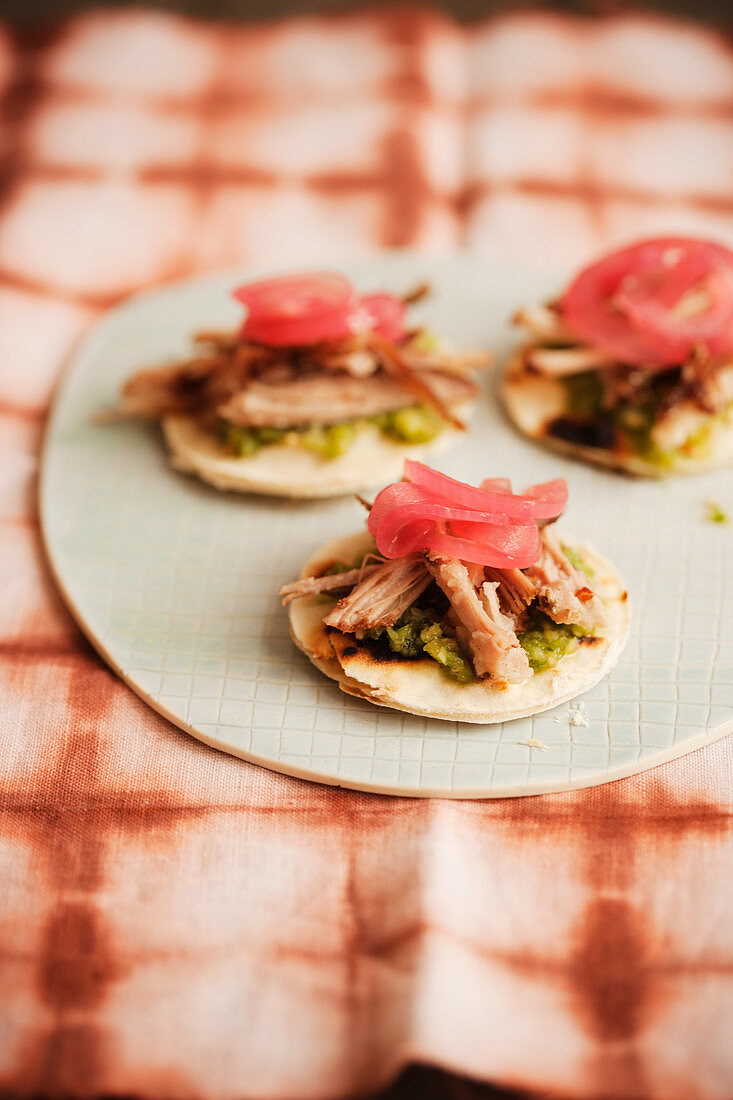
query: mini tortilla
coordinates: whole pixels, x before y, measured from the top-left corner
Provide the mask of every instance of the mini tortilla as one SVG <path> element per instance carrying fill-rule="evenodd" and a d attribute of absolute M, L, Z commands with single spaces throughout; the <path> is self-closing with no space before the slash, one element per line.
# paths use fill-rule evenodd
<path fill-rule="evenodd" d="M 423 444 L 408 444 L 390 440 L 375 425 L 367 424 L 361 428 L 352 446 L 344 455 L 332 460 L 326 460 L 302 447 L 283 442 L 267 445 L 251 457 L 239 458 L 226 452 L 214 434 L 202 428 L 193 418 L 168 415 L 162 422 L 163 432 L 170 451 L 173 467 L 194 474 L 217 489 L 303 499 L 328 497 L 357 492 L 370 486 L 400 479 L 405 458 L 420 460 L 431 454 L 440 453 L 461 437 L 462 433 L 447 425 L 433 441 Z M 473 406 L 467 405 L 456 410 L 466 420 Z"/>
<path fill-rule="evenodd" d="M 322 672 L 338 682 L 342 691 L 382 706 L 439 719 L 488 724 L 530 716 L 574 698 L 594 686 L 616 663 L 629 634 L 630 604 L 620 575 L 595 550 L 563 536 L 564 543 L 577 548 L 596 572 L 592 585 L 603 601 L 607 620 L 601 632 L 579 645 L 576 652 L 561 659 L 555 667 L 534 675 L 523 685 L 498 686 L 484 680 L 462 685 L 450 679 L 431 658 L 408 660 L 397 657 L 377 660 L 366 646 L 360 645 L 353 637 L 325 627 L 323 621 L 329 607 L 316 597 L 297 598 L 289 606 L 291 633 L 296 644 Z M 368 533 L 364 533 L 331 542 L 310 559 L 300 576 L 316 575 L 336 560 L 350 562 L 374 544 Z"/>
<path fill-rule="evenodd" d="M 733 426 L 721 422 L 711 436 L 709 454 L 705 457 L 691 458 L 679 457 L 671 467 L 661 467 L 637 455 L 577 444 L 556 437 L 547 432 L 545 426 L 554 419 L 567 413 L 566 390 L 561 381 L 550 376 L 526 372 L 522 368 L 523 348 L 506 365 L 500 384 L 500 398 L 511 421 L 522 434 L 539 442 L 548 448 L 590 463 L 640 477 L 662 478 L 679 474 L 695 474 L 733 465 Z"/>

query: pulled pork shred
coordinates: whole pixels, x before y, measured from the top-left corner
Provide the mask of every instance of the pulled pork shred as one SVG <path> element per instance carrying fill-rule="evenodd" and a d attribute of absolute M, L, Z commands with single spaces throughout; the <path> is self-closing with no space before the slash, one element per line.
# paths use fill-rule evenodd
<path fill-rule="evenodd" d="M 364 578 L 373 573 L 378 568 L 377 564 L 352 569 L 341 573 L 327 574 L 317 577 L 305 577 L 280 587 L 279 594 L 283 597 L 282 602 L 284 606 L 296 599 L 304 596 L 350 590 Z"/>
<path fill-rule="evenodd" d="M 523 627 L 526 622 L 528 608 L 537 594 L 537 587 L 536 582 L 520 569 L 513 569 L 503 570 L 486 567 L 485 572 L 487 579 L 498 582 L 498 593 L 502 609 L 507 614 L 512 617 L 516 629 Z"/>
<path fill-rule="evenodd" d="M 218 414 L 231 423 L 242 426 L 282 428 L 376 415 L 403 406 L 412 399 L 409 390 L 396 378 L 381 373 L 367 377 L 358 377 L 345 373 L 327 375 L 316 372 L 297 377 L 255 380 L 218 409 Z M 443 405 L 465 401 L 475 395 L 475 388 L 469 380 L 432 371 L 424 371 L 425 383 Z"/>
<path fill-rule="evenodd" d="M 527 569 L 496 569 L 437 555 L 414 554 L 326 577 L 304 578 L 280 588 L 283 602 L 320 592 L 350 590 L 323 619 L 326 626 L 348 633 L 358 634 L 369 629 L 394 625 L 433 580 L 447 597 L 450 607 L 446 616 L 465 655 L 470 656 L 476 676 L 507 684 L 523 684 L 533 675 L 529 661 L 517 635 L 525 627 L 530 606 L 534 603 L 558 624 L 574 624 L 587 631 L 604 624 L 603 604 L 588 585 L 586 576 L 569 561 L 555 532 L 548 525 L 541 530 L 541 553 L 536 563 Z"/>
<path fill-rule="evenodd" d="M 459 643 L 464 651 L 471 654 L 476 675 L 480 677 L 493 677 L 509 683 L 522 683 L 532 675 L 527 655 L 520 645 L 513 621 L 501 612 L 496 593 L 497 584 L 482 580 L 483 567 L 469 566 L 458 560 L 433 556 L 427 560 L 427 566 L 438 585 L 447 597 L 451 606 L 451 617 Z"/>
<path fill-rule="evenodd" d="M 288 427 L 336 422 L 391 411 L 416 402 L 426 402 L 453 426 L 464 428 L 451 409 L 475 397 L 479 390 L 466 372 L 479 366 L 475 354 L 444 353 L 426 356 L 407 344 L 398 346 L 370 333 L 343 341 L 304 348 L 273 348 L 240 340 L 235 335 L 206 332 L 195 338 L 202 353 L 181 363 L 138 371 L 122 388 L 121 414 L 158 418 L 168 415 L 190 415 L 213 421 L 217 416 L 243 427 Z"/>
<path fill-rule="evenodd" d="M 335 608 L 324 618 L 324 624 L 345 633 L 349 633 L 393 625 L 425 589 L 430 584 L 431 578 L 422 555 L 417 554 L 387 561 L 378 567 L 367 577 L 359 582 L 348 596 L 338 601 Z"/>
<path fill-rule="evenodd" d="M 602 603 L 589 587 L 587 577 L 572 565 L 563 551 L 556 533 L 547 526 L 541 533 L 542 545 L 539 560 L 527 570 L 527 576 L 537 584 L 538 591 L 537 598 L 540 606 L 557 624 L 573 624 L 587 630 L 602 625 L 604 618 Z"/>

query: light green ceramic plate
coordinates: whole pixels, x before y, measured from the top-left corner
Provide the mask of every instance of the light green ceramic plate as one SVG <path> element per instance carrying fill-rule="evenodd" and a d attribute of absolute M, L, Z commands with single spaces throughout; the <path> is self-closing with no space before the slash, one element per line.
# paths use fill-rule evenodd
<path fill-rule="evenodd" d="M 239 313 L 227 294 L 233 285 L 261 272 L 227 273 L 153 291 L 111 311 L 92 329 L 69 363 L 50 422 L 43 461 L 41 507 L 45 541 L 58 584 L 93 644 L 124 680 L 155 709 L 202 741 L 265 767 L 328 783 L 401 795 L 461 797 L 520 795 L 587 786 L 630 774 L 693 749 L 728 732 L 733 702 L 733 586 L 726 578 L 733 552 L 733 527 L 703 522 L 704 501 L 711 497 L 733 508 L 733 485 L 727 472 L 663 483 L 636 482 L 547 453 L 515 435 L 490 397 L 480 401 L 470 435 L 440 460 L 442 469 L 474 483 L 486 476 L 511 476 L 517 486 L 562 475 L 570 484 L 570 505 L 562 526 L 613 562 L 627 582 L 634 610 L 631 638 L 617 667 L 580 701 L 530 718 L 484 727 L 411 717 L 356 701 L 316 671 L 289 639 L 287 618 L 275 592 L 322 543 L 363 525 L 363 509 L 350 498 L 308 503 L 222 494 L 170 469 L 157 427 L 136 423 L 96 423 L 95 414 L 114 403 L 120 383 L 139 367 L 184 354 L 193 329 L 234 324 Z M 400 290 L 428 278 L 436 291 L 419 313 L 460 345 L 506 348 L 512 338 L 504 321 L 518 305 L 557 291 L 566 273 L 551 278 L 469 258 L 433 259 L 402 254 L 378 256 L 344 268 L 362 288 Z"/>

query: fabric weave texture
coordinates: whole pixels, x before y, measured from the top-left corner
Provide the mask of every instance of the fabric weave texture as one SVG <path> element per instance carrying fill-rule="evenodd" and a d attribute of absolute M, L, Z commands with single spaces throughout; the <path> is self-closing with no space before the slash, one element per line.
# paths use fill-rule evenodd
<path fill-rule="evenodd" d="M 0 716 L 4 746 L 0 799 L 0 1093 L 25 1097 L 139 1096 L 145 1100 L 317 1100 L 360 1095 L 383 1084 L 413 1059 L 503 1085 L 583 1100 L 727 1100 L 733 1092 L 732 751 L 730 738 L 631 780 L 569 795 L 468 803 L 391 799 L 308 785 L 212 752 L 149 711 L 91 652 L 56 594 L 41 553 L 35 480 L 44 420 L 64 358 L 95 315 L 137 289 L 232 263 L 286 266 L 396 245 L 441 252 L 463 247 L 491 259 L 572 267 L 606 245 L 667 230 L 733 240 L 733 57 L 722 35 L 641 14 L 587 20 L 548 14 L 509 15 L 466 28 L 420 9 L 232 27 L 139 10 L 84 14 L 45 34 L 0 38 L 0 87 L 5 125 L 0 241 L 0 557 L 4 582 L 0 613 Z"/>

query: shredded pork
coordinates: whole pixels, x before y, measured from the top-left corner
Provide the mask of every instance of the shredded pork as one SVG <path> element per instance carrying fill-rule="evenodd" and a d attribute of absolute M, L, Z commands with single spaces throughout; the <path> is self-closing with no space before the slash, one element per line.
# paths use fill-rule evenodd
<path fill-rule="evenodd" d="M 229 395 L 227 389 L 223 387 L 216 371 L 216 362 L 203 358 L 180 365 L 142 370 L 129 379 L 122 390 L 122 411 L 132 416 L 159 417 L 169 414 L 189 414 L 211 406 Z"/>
<path fill-rule="evenodd" d="M 537 584 L 521 570 L 517 569 L 502 570 L 486 567 L 485 572 L 487 579 L 498 583 L 498 593 L 502 610 L 514 620 L 515 629 L 521 629 L 526 623 L 528 608 L 537 594 Z"/>
<path fill-rule="evenodd" d="M 384 562 L 355 586 L 349 595 L 339 601 L 334 608 L 324 619 L 324 623 L 345 633 L 355 633 L 378 627 L 392 626 L 429 585 L 431 578 L 422 555 L 415 554 Z"/>
<path fill-rule="evenodd" d="M 552 348 L 542 347 L 532 347 L 526 351 L 524 359 L 526 366 L 541 373 L 559 377 L 612 367 L 616 361 L 611 356 L 599 350 L 583 345 L 575 347 Z"/>
<path fill-rule="evenodd" d="M 527 655 L 520 645 L 512 620 L 501 612 L 496 594 L 496 583 L 484 582 L 478 592 L 475 583 L 481 577 L 459 560 L 438 557 L 427 558 L 428 569 L 450 602 L 452 619 L 459 643 L 466 653 L 470 652 L 477 677 L 489 677 L 509 683 L 522 683 L 530 677 L 531 671 Z"/>
<path fill-rule="evenodd" d="M 280 587 L 278 594 L 283 597 L 282 601 L 283 607 L 295 599 L 310 595 L 342 591 L 349 591 L 363 579 L 370 575 L 379 567 L 375 564 L 361 567 L 339 573 L 322 575 L 318 577 L 305 577 Z"/>
<path fill-rule="evenodd" d="M 535 305 L 519 309 L 513 316 L 513 322 L 528 329 L 533 338 L 541 342 L 560 344 L 572 344 L 577 342 L 576 338 L 564 324 L 561 318 L 558 308 L 551 305 Z"/>
<path fill-rule="evenodd" d="M 388 412 L 414 402 L 415 397 L 399 378 L 381 373 L 363 378 L 344 373 L 325 374 L 320 371 L 297 376 L 292 374 L 286 379 L 268 376 L 255 380 L 218 408 L 218 414 L 229 422 L 243 426 L 284 428 L 304 425 L 325 424 Z M 468 379 L 426 370 L 422 382 L 446 404 L 459 404 L 475 396 L 476 386 Z"/>
<path fill-rule="evenodd" d="M 194 338 L 200 355 L 175 365 L 142 370 L 129 379 L 122 391 L 121 413 L 136 416 L 192 415 L 211 420 L 217 415 L 243 426 L 284 427 L 329 423 L 391 411 L 419 401 L 435 407 L 447 421 L 458 423 L 451 408 L 475 397 L 478 391 L 468 373 L 478 365 L 478 355 L 437 351 L 427 355 L 409 343 L 399 347 L 373 334 L 360 334 L 343 341 L 306 348 L 277 349 L 243 341 L 235 334 L 203 331 Z"/>
<path fill-rule="evenodd" d="M 372 346 L 378 354 L 387 373 L 393 375 L 407 393 L 432 408 L 446 421 L 459 430 L 465 430 L 465 425 L 451 409 L 451 400 L 448 395 L 442 392 L 437 380 L 442 376 L 438 374 L 430 381 L 426 370 L 418 370 L 400 348 L 377 333 L 372 333 L 369 338 Z M 454 376 L 452 380 L 455 384 L 457 380 Z M 474 386 L 474 396 L 477 391 Z"/>
<path fill-rule="evenodd" d="M 571 563 L 565 554 L 556 533 L 547 526 L 541 533 L 542 546 L 539 560 L 527 570 L 527 574 L 538 586 L 538 603 L 554 622 L 561 624 L 572 624 L 588 630 L 603 624 L 604 616 L 601 602 L 588 585 L 588 578 Z"/>

